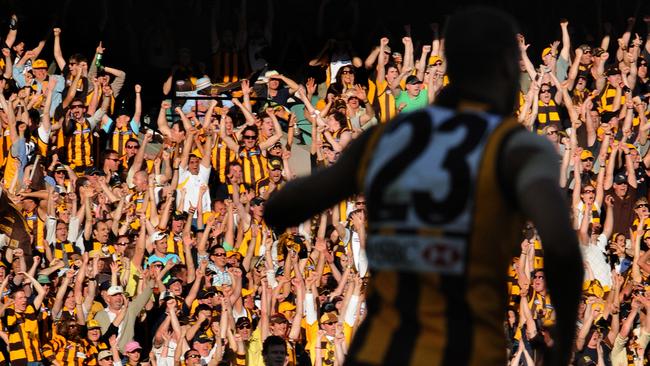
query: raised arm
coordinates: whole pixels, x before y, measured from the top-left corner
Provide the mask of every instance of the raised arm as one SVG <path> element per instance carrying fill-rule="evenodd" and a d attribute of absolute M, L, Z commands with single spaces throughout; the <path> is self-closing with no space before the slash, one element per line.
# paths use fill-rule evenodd
<path fill-rule="evenodd" d="M 54 28 L 54 59 L 56 60 L 56 64 L 59 66 L 59 70 L 63 70 L 64 69 L 66 64 L 65 59 L 63 56 L 63 51 L 61 51 L 61 28 Z"/>

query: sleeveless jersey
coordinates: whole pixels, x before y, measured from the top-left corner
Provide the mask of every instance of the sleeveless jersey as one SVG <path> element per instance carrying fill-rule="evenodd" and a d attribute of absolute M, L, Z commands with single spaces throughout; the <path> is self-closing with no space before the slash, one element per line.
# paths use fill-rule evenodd
<path fill-rule="evenodd" d="M 502 124 L 500 116 L 484 113 L 462 113 L 436 106 L 397 118 L 379 129 L 370 138 L 359 172 L 359 187 L 363 189 L 368 205 L 369 235 L 367 239 L 367 256 L 373 275 L 369 290 L 367 318 L 358 331 L 350 350 L 350 364 L 455 365 L 501 365 L 505 364 L 503 325 L 503 312 L 507 304 L 507 268 L 519 242 L 519 229 L 524 222 L 504 195 L 498 173 L 498 158 L 503 139 L 516 129 L 522 129 L 512 117 Z"/>

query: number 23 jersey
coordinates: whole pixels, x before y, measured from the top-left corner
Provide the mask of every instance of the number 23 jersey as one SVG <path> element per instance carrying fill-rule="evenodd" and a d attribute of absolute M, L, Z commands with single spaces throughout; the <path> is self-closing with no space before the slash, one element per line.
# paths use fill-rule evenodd
<path fill-rule="evenodd" d="M 511 199 L 505 195 L 499 172 L 498 160 L 504 142 L 511 132 L 523 130 L 514 119 L 477 111 L 462 112 L 437 106 L 430 107 L 399 117 L 371 135 L 361 163 L 359 182 L 367 198 L 369 231 L 367 242 L 367 254 L 370 268 L 373 272 L 368 299 L 368 317 L 358 332 L 351 350 L 353 360 L 362 364 L 445 365 L 501 365 L 505 363 L 503 352 L 505 345 L 502 325 L 506 299 L 507 266 L 518 242 L 523 221 Z"/>

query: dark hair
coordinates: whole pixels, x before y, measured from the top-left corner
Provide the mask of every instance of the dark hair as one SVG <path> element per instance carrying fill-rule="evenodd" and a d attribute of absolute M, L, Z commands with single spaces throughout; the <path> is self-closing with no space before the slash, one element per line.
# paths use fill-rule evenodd
<path fill-rule="evenodd" d="M 258 128 L 255 126 L 246 126 L 242 131 L 242 137 L 246 132 L 251 131 L 253 131 L 254 132 L 256 137 L 258 136 Z"/>
<path fill-rule="evenodd" d="M 336 121 L 340 123 L 341 128 L 345 127 L 347 124 L 347 118 L 345 114 L 341 112 L 337 111 L 335 111 L 332 113 L 331 114 Z"/>
<path fill-rule="evenodd" d="M 264 356 L 268 356 L 270 351 L 270 348 L 274 346 L 282 346 L 284 350 L 285 356 L 287 352 L 287 347 L 286 342 L 282 337 L 271 335 L 266 338 L 263 343 L 262 355 Z"/>
<path fill-rule="evenodd" d="M 519 91 L 519 49 L 516 38 L 518 28 L 513 18 L 504 12 L 496 9 L 478 6 L 473 6 L 459 12 L 450 18 L 447 24 L 445 34 L 445 53 L 447 60 L 447 71 L 452 88 L 464 97 L 489 103 L 497 113 L 506 114 L 511 113 L 514 109 L 515 102 Z"/>

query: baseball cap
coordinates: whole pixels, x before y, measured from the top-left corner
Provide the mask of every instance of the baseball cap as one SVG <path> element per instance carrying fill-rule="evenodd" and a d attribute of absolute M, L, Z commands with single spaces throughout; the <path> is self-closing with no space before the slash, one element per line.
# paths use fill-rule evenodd
<path fill-rule="evenodd" d="M 268 164 L 270 170 L 281 170 L 283 169 L 283 165 L 280 159 L 269 159 Z"/>
<path fill-rule="evenodd" d="M 627 183 L 627 178 L 625 174 L 621 173 L 618 173 L 614 178 L 614 183 L 619 184 L 623 184 Z"/>
<path fill-rule="evenodd" d="M 542 58 L 551 53 L 552 49 L 550 47 L 546 47 L 548 48 L 545 48 L 542 52 L 541 56 Z"/>
<path fill-rule="evenodd" d="M 251 325 L 249 318 L 244 316 L 237 319 L 236 324 L 236 328 L 239 328 L 243 326 L 244 325 Z"/>
<path fill-rule="evenodd" d="M 107 290 L 107 294 L 110 296 L 120 294 L 122 294 L 124 291 L 122 287 L 123 286 L 112 286 Z"/>
<path fill-rule="evenodd" d="M 278 307 L 278 311 L 279 313 L 283 313 L 287 311 L 292 311 L 296 309 L 296 307 L 293 303 L 286 301 L 284 301 L 280 303 Z"/>
<path fill-rule="evenodd" d="M 211 86 L 211 82 L 209 78 L 207 77 L 202 77 L 197 80 L 196 83 L 195 91 L 199 91 L 207 88 Z"/>
<path fill-rule="evenodd" d="M 46 61 L 42 59 L 36 59 L 32 64 L 32 69 L 47 69 L 48 67 L 48 65 Z"/>
<path fill-rule="evenodd" d="M 259 197 L 255 197 L 250 201 L 251 205 L 256 206 L 258 206 L 265 202 L 265 200 L 263 198 Z"/>
<path fill-rule="evenodd" d="M 127 352 L 132 352 L 139 349 L 143 349 L 137 341 L 131 341 L 126 344 L 124 349 L 126 353 Z"/>
<path fill-rule="evenodd" d="M 589 158 L 593 159 L 594 157 L 592 152 L 588 150 L 583 150 L 581 153 L 580 159 L 583 160 L 589 159 Z"/>
<path fill-rule="evenodd" d="M 205 343 L 212 342 L 213 340 L 213 338 L 209 336 L 205 333 L 202 333 L 194 338 L 194 342 Z"/>
<path fill-rule="evenodd" d="M 99 290 L 102 291 L 106 291 L 111 287 L 110 282 L 111 281 L 104 281 L 106 282 L 101 282 L 99 286 Z"/>
<path fill-rule="evenodd" d="M 249 295 L 254 294 L 255 291 L 250 289 L 244 288 L 242 288 L 241 295 L 242 298 L 244 298 Z"/>
<path fill-rule="evenodd" d="M 591 51 L 591 47 L 590 46 L 586 44 L 583 44 L 578 47 L 579 48 L 583 51 L 583 52 L 588 50 Z"/>
<path fill-rule="evenodd" d="M 183 281 L 180 278 L 176 277 L 171 277 L 167 283 L 168 288 L 171 285 L 176 282 L 180 282 L 182 284 Z"/>
<path fill-rule="evenodd" d="M 421 82 L 416 75 L 409 75 L 406 80 L 406 84 L 409 85 L 411 85 L 422 84 L 422 80 Z"/>
<path fill-rule="evenodd" d="M 333 312 L 326 312 L 321 316 L 320 321 L 321 324 L 335 323 L 338 322 L 338 316 Z"/>
<path fill-rule="evenodd" d="M 57 164 L 54 170 L 56 172 L 61 171 L 65 172 L 67 171 L 65 167 L 61 164 Z"/>
<path fill-rule="evenodd" d="M 175 297 L 175 295 L 170 291 L 165 291 L 161 293 L 160 300 L 162 301 L 166 301 L 170 299 L 174 299 Z"/>
<path fill-rule="evenodd" d="M 187 212 L 179 211 L 175 211 L 172 216 L 172 219 L 175 220 L 185 220 L 188 218 L 188 214 Z"/>
<path fill-rule="evenodd" d="M 210 288 L 206 289 L 204 289 L 200 291 L 198 295 L 198 299 L 205 299 L 213 296 L 215 293 L 214 289 Z"/>
<path fill-rule="evenodd" d="M 37 278 L 37 282 L 40 284 L 50 284 L 52 283 L 49 277 L 49 276 L 43 274 L 39 274 Z"/>
<path fill-rule="evenodd" d="M 87 321 L 86 325 L 88 330 L 94 329 L 101 328 L 101 327 L 98 321 L 94 319 L 91 319 Z"/>
<path fill-rule="evenodd" d="M 109 350 L 103 350 L 98 353 L 97 360 L 102 360 L 110 357 L 111 359 L 113 355 L 111 351 Z"/>
<path fill-rule="evenodd" d="M 608 76 L 612 76 L 620 74 L 620 69 L 619 71 L 618 67 L 611 67 L 606 70 L 606 75 Z"/>
<path fill-rule="evenodd" d="M 152 242 L 158 241 L 167 238 L 167 234 L 168 235 L 166 232 L 156 231 L 152 236 L 151 238 Z"/>

